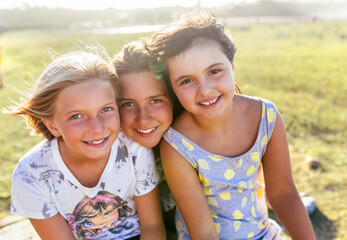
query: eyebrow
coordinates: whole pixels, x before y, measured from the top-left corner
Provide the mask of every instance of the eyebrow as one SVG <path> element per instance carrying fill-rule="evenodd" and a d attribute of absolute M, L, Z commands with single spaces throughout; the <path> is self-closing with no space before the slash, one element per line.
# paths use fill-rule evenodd
<path fill-rule="evenodd" d="M 217 63 L 212 64 L 205 69 L 206 70 L 214 67 L 216 66 L 223 65 L 225 64 L 221 62 L 217 62 Z M 191 75 L 183 75 L 181 76 L 180 76 L 174 81 L 175 83 L 182 79 L 189 77 Z"/>
<path fill-rule="evenodd" d="M 151 96 L 150 96 L 146 99 L 151 99 L 161 97 L 168 97 L 168 95 L 166 94 L 159 94 Z M 135 99 L 129 98 L 121 98 L 120 96 L 119 101 L 132 101 Z"/>

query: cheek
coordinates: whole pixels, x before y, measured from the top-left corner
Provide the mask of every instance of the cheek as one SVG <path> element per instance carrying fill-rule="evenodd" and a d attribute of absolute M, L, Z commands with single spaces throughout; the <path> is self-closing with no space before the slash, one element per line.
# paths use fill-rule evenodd
<path fill-rule="evenodd" d="M 118 112 L 117 113 L 107 116 L 104 118 L 105 123 L 109 126 L 110 126 L 116 130 L 120 128 L 120 118 Z"/>
<path fill-rule="evenodd" d="M 121 124 L 123 127 L 127 127 L 131 125 L 131 124 L 134 120 L 136 116 L 134 112 L 133 111 L 125 110 L 120 110 L 120 120 Z"/>
<path fill-rule="evenodd" d="M 165 107 L 160 111 L 161 117 L 162 120 L 164 125 L 170 126 L 173 120 L 173 109 L 171 107 L 167 106 L 168 107 Z"/>

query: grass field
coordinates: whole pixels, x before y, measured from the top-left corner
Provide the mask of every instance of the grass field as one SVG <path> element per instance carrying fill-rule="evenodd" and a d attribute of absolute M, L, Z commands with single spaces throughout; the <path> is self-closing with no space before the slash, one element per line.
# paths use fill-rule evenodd
<path fill-rule="evenodd" d="M 308 193 L 316 198 L 318 209 L 311 217 L 317 239 L 323 240 L 336 239 L 347 240 L 347 143 L 347 23 L 320 23 L 307 23 L 267 25 L 252 25 L 240 27 L 231 26 L 230 29 L 238 44 L 238 48 L 235 59 L 236 79 L 245 94 L 263 97 L 274 102 L 283 116 L 287 129 L 294 177 L 299 191 Z M 3 47 L 3 57 L 1 69 L 7 86 L 0 90 L 0 107 L 10 106 L 9 98 L 18 99 L 17 93 L 10 87 L 15 87 L 22 90 L 39 75 L 50 60 L 46 50 L 50 48 L 60 54 L 74 49 L 82 43 L 101 43 L 111 55 L 115 54 L 125 42 L 136 39 L 146 34 L 110 35 L 68 35 L 43 32 L 25 31 L 7 33 L 0 36 Z M 9 215 L 11 174 L 20 157 L 42 138 L 30 135 L 30 131 L 26 129 L 22 118 L 0 114 L 0 218 Z M 321 164 L 317 170 L 310 170 L 305 162 L 306 155 L 312 155 L 321 159 Z"/>

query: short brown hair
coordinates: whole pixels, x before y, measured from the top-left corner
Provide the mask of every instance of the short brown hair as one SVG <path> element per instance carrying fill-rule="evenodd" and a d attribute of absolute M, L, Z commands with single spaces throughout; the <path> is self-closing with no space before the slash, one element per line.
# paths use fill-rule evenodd
<path fill-rule="evenodd" d="M 236 44 L 229 31 L 224 28 L 223 24 L 218 21 L 214 14 L 201 10 L 195 10 L 190 12 L 182 14 L 175 18 L 173 22 L 165 27 L 150 38 L 146 45 L 147 50 L 153 55 L 165 59 L 178 55 L 190 47 L 194 41 L 200 38 L 203 39 L 210 39 L 215 41 L 220 45 L 221 49 L 232 64 L 236 48 Z"/>

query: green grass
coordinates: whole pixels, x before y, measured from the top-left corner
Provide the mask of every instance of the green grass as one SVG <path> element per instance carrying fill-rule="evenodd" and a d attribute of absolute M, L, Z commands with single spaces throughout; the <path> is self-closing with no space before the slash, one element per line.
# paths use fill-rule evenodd
<path fill-rule="evenodd" d="M 346 203 L 347 191 L 347 148 L 345 142 L 347 138 L 347 36 L 347 25 L 343 23 L 322 23 L 306 24 L 251 25 L 244 27 L 231 26 L 230 30 L 238 44 L 238 48 L 235 59 L 236 80 L 245 94 L 263 97 L 274 102 L 283 116 L 286 126 L 292 162 L 293 175 L 300 192 L 306 192 L 316 198 L 318 209 L 311 217 L 317 239 L 347 239 L 347 207 Z M 49 47 L 60 54 L 74 49 L 82 43 L 99 43 L 105 46 L 111 56 L 119 50 L 124 43 L 139 38 L 145 34 L 111 35 L 67 35 L 28 31 L 8 33 L 0 36 L 3 47 L 3 63 L 1 67 L 7 87 L 0 90 L 0 107 L 10 106 L 9 98 L 18 99 L 15 91 L 8 86 L 13 86 L 19 89 L 26 89 L 26 82 L 32 82 L 50 61 L 47 51 Z M 0 114 L 0 218 L 9 215 L 8 211 L 10 200 L 11 174 L 20 157 L 42 138 L 30 136 L 30 131 L 26 129 L 22 118 Z M 312 155 L 321 159 L 321 166 L 316 170 L 310 170 L 305 162 L 305 155 Z"/>

